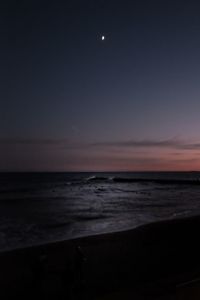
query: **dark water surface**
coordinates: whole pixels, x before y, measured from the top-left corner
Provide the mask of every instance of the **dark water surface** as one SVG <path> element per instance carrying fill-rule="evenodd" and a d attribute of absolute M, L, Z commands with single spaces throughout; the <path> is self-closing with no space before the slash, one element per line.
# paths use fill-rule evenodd
<path fill-rule="evenodd" d="M 75 237 L 128 229 L 136 227 L 142 224 L 165 219 L 182 217 L 200 214 L 200 172 L 138 172 L 136 173 L 0 173 L 0 250 L 9 249 Z"/>

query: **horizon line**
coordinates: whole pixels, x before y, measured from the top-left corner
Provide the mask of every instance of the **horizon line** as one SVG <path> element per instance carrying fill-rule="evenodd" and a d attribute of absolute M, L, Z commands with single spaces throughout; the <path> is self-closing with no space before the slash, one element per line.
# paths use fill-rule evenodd
<path fill-rule="evenodd" d="M 2 171 L 0 170 L 1 175 L 3 173 L 159 173 L 178 173 L 196 173 L 200 172 L 200 170 L 135 170 L 129 171 L 131 170 L 123 171 L 111 171 L 113 170 L 107 171 L 71 171 L 67 170 L 69 171 Z"/>

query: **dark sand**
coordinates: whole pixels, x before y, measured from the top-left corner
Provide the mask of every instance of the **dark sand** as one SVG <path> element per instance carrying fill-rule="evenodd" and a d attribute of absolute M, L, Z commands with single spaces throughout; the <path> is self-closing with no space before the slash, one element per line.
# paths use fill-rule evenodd
<path fill-rule="evenodd" d="M 38 246 L 4 252 L 0 253 L 0 299 L 14 299 L 18 297 L 22 299 L 35 299 L 39 297 L 43 299 L 136 299 L 182 299 L 200 299 L 200 254 L 200 217 L 194 217 L 183 219 L 166 221 L 145 225 L 129 231 L 92 236 Z"/>

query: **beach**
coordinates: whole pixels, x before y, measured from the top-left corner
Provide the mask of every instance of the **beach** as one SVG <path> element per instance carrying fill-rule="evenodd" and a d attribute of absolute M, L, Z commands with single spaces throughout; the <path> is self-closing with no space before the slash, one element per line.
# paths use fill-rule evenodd
<path fill-rule="evenodd" d="M 200 285 L 198 281 L 200 274 L 200 247 L 199 243 L 200 217 L 194 217 L 157 222 L 141 226 L 132 230 L 91 236 L 42 245 L 1 252 L 0 257 L 0 289 L 1 299 L 12 299 L 17 296 L 21 299 L 34 299 L 39 296 L 45 299 L 89 299 L 116 299 L 123 295 L 127 299 L 163 299 L 196 299 L 195 296 L 186 298 L 186 290 L 195 290 L 196 296 Z"/>
<path fill-rule="evenodd" d="M 191 300 L 200 300 L 200 88 L 199 82 L 200 50 L 200 1 L 177 1 L 83 0 L 69 1 L 50 0 L 46 1 L 2 1 L 0 12 L 1 36 L 0 143 L 0 300 Z"/>

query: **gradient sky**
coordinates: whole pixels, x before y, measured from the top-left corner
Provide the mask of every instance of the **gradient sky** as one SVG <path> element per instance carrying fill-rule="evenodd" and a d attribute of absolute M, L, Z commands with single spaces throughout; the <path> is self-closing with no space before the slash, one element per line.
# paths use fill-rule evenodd
<path fill-rule="evenodd" d="M 152 1 L 102 0 L 44 1 L 33 1 L 6 1 L 0 3 L 0 78 L 1 82 L 0 95 L 0 171 L 98 171 L 175 170 L 200 170 L 200 4 L 196 1 Z M 101 41 L 101 35 L 105 35 L 105 41 Z"/>

